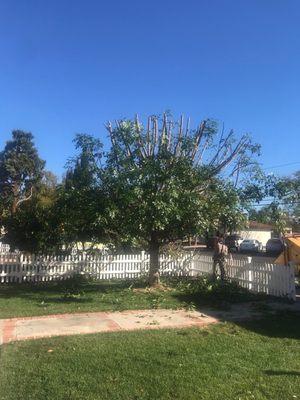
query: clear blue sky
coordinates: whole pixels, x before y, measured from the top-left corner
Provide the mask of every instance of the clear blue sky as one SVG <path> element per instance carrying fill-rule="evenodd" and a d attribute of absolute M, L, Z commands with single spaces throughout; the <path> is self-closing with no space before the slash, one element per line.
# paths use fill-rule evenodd
<path fill-rule="evenodd" d="M 277 173 L 288 173 L 300 167 L 300 0 L 197 0 L 193 1 L 163 0 L 112 0 L 108 1 L 92 0 L 1 0 L 0 5 L 0 149 L 10 136 L 11 130 L 17 128 L 31 131 L 35 136 L 40 155 L 47 161 L 47 168 L 61 175 L 66 159 L 73 153 L 72 138 L 76 132 L 88 132 L 107 140 L 103 124 L 106 120 L 133 116 L 137 111 L 142 117 L 169 109 L 176 115 L 183 113 L 190 116 L 195 125 L 201 118 L 210 117 L 223 121 L 228 129 L 233 127 L 238 134 L 251 131 L 255 140 L 262 144 L 263 154 L 262 161 L 265 167 L 294 162 L 299 164 L 273 169 Z"/>

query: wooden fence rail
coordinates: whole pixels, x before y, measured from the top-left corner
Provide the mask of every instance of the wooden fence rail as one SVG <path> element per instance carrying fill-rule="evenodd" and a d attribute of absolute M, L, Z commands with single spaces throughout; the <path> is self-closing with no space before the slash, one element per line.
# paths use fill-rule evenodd
<path fill-rule="evenodd" d="M 95 256 L 80 254 L 64 256 L 40 256 L 9 253 L 0 254 L 0 283 L 42 282 L 68 279 L 78 274 L 90 276 L 96 279 L 134 279 L 147 274 L 149 270 L 149 254 L 142 252 L 138 254 L 118 255 L 99 255 Z M 260 262 L 250 257 L 241 259 L 229 258 L 227 264 L 226 272 L 229 279 L 237 281 L 242 286 L 252 291 L 266 293 L 271 295 L 295 299 L 295 283 L 294 268 L 290 266 L 283 266 L 265 262 Z M 168 276 L 195 276 L 212 273 L 213 267 L 212 256 L 188 252 L 183 256 L 177 259 L 164 255 L 160 259 L 160 267 L 161 275 Z"/>

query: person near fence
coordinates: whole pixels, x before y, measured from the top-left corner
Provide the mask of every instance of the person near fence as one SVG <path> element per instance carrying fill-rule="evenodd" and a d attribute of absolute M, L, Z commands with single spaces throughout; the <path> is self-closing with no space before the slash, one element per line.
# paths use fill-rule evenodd
<path fill-rule="evenodd" d="M 221 236 L 216 238 L 214 245 L 213 264 L 213 276 L 215 280 L 217 276 L 216 272 L 217 268 L 218 265 L 220 270 L 221 279 L 223 282 L 226 278 L 226 273 L 225 269 L 226 265 L 226 257 L 228 254 L 228 247 L 224 244 L 224 240 Z"/>

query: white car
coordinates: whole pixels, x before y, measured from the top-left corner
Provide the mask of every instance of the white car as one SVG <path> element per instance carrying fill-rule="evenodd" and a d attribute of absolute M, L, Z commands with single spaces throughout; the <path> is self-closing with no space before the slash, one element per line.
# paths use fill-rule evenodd
<path fill-rule="evenodd" d="M 261 251 L 263 247 L 261 242 L 257 241 L 259 240 L 251 239 L 244 239 L 240 246 L 240 251 L 243 252 L 257 252 Z"/>

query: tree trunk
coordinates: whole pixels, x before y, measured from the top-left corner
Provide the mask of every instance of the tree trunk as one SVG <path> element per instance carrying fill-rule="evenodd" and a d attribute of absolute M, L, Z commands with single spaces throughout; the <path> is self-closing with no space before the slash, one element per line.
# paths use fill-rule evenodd
<path fill-rule="evenodd" d="M 159 243 L 154 239 L 152 239 L 150 243 L 150 260 L 149 281 L 149 285 L 151 286 L 155 286 L 159 285 Z"/>

